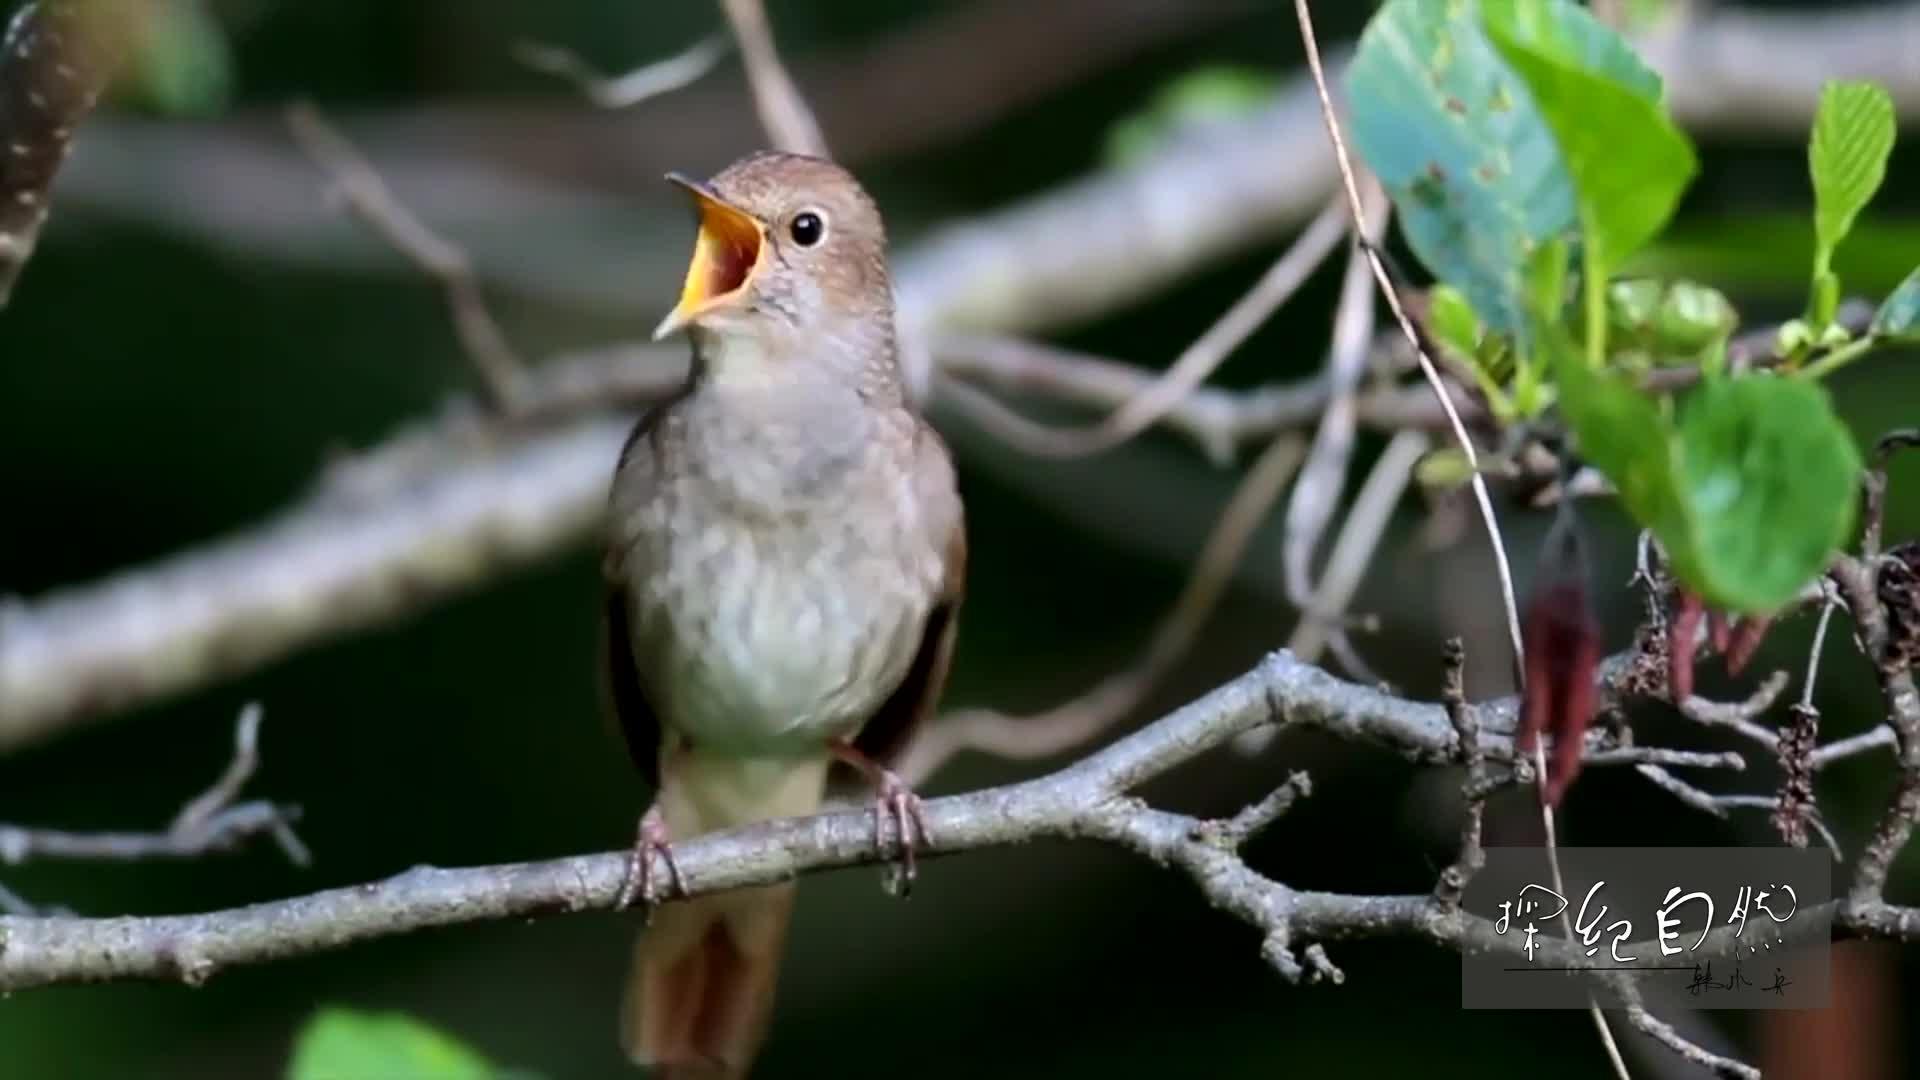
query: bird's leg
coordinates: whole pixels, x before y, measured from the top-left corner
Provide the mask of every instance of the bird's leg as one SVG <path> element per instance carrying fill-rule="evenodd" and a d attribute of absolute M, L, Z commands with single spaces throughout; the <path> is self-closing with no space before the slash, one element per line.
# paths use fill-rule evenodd
<path fill-rule="evenodd" d="M 626 872 L 621 889 L 615 900 L 615 911 L 626 910 L 637 898 L 650 908 L 657 904 L 663 897 L 655 882 L 652 864 L 656 853 L 666 867 L 669 887 L 684 895 L 688 891 L 671 849 L 668 831 L 657 803 L 641 816 L 634 845 L 629 854 Z"/>
<path fill-rule="evenodd" d="M 916 873 L 916 846 L 928 842 L 922 801 L 897 774 L 866 755 L 846 740 L 836 740 L 831 745 L 833 756 L 861 771 L 875 789 L 873 809 L 875 845 L 882 853 L 886 851 L 886 821 L 891 818 L 897 838 L 899 861 L 889 888 L 903 896 L 909 892 Z"/>

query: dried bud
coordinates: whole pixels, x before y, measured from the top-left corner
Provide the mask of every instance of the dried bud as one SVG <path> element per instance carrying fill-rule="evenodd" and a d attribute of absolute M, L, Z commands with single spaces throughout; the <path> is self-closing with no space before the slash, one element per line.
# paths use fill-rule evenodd
<path fill-rule="evenodd" d="M 1595 712 L 1595 685 L 1601 654 L 1601 630 L 1590 603 L 1584 554 L 1570 518 L 1563 518 L 1549 535 L 1542 554 L 1542 562 L 1526 606 L 1522 628 L 1526 660 L 1522 714 L 1515 747 L 1529 753 L 1544 734 L 1553 738 L 1553 756 L 1543 794 L 1548 805 L 1558 805 L 1580 768 L 1585 732 Z"/>
<path fill-rule="evenodd" d="M 1772 616 L 1747 615 L 1741 618 L 1733 628 L 1730 640 L 1723 653 L 1727 670 L 1733 676 L 1740 675 L 1759 648 L 1772 624 Z"/>
<path fill-rule="evenodd" d="M 1668 641 L 1669 653 L 1669 696 L 1676 706 L 1692 695 L 1694 682 L 1694 663 L 1698 642 L 1698 631 L 1703 612 L 1702 601 L 1698 596 L 1676 588 L 1673 613 L 1669 625 Z"/>

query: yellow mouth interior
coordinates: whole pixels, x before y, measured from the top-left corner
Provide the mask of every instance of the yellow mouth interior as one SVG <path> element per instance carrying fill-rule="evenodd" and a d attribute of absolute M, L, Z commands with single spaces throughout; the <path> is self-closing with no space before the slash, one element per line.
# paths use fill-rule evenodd
<path fill-rule="evenodd" d="M 698 195 L 700 222 L 695 248 L 679 304 L 679 311 L 692 315 L 702 308 L 736 293 L 748 284 L 759 264 L 763 243 L 762 231 L 757 221 L 741 211 L 704 195 Z"/>

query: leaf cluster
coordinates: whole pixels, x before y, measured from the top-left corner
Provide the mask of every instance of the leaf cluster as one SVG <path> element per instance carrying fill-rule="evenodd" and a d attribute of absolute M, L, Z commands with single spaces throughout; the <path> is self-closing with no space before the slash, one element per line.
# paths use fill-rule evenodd
<path fill-rule="evenodd" d="M 1666 229 L 1698 169 L 1694 148 L 1667 111 L 1661 80 L 1621 37 L 1572 0 L 1388 0 L 1364 32 L 1346 81 L 1355 144 L 1392 197 L 1409 247 L 1436 277 L 1428 317 L 1430 335 L 1455 368 L 1470 373 L 1498 421 L 1533 423 L 1554 408 L 1582 457 L 1608 477 L 1630 515 L 1658 538 L 1682 583 L 1715 608 L 1764 614 L 1780 608 L 1822 570 L 1856 525 L 1860 454 L 1819 379 L 1877 347 L 1920 337 L 1920 269 L 1887 298 L 1867 332 L 1856 338 L 1834 321 L 1842 287 L 1831 256 L 1883 182 L 1895 134 L 1892 101 L 1871 83 L 1832 83 L 1823 92 L 1809 147 L 1816 243 L 1806 315 L 1783 328 L 1772 362 L 1729 371 L 1728 342 L 1740 320 L 1724 294 L 1697 282 L 1621 277 L 1621 268 Z M 1673 367 L 1694 369 L 1689 390 L 1670 394 L 1645 389 L 1647 371 Z"/>

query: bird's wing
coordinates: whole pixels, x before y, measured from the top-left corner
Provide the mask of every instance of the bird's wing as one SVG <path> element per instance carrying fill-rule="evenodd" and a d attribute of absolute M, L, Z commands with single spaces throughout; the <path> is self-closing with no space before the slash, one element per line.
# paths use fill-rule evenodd
<path fill-rule="evenodd" d="M 602 621 L 601 674 L 607 713 L 618 728 L 635 766 L 652 789 L 659 790 L 659 762 L 662 732 L 659 718 L 647 696 L 634 658 L 628 576 L 637 569 L 627 564 L 628 541 L 621 532 L 621 506 L 634 498 L 647 498 L 652 468 L 652 437 L 660 420 L 684 394 L 686 388 L 643 414 L 623 446 L 616 468 L 610 511 L 613 521 L 603 569 L 605 584 Z"/>
<path fill-rule="evenodd" d="M 602 677 L 608 712 L 618 727 L 635 767 L 654 791 L 659 790 L 660 722 L 641 685 L 632 647 L 628 595 L 625 585 L 610 581 L 606 587 L 602 627 Z"/>
<path fill-rule="evenodd" d="M 873 761 L 891 766 L 903 752 L 922 723 L 934 712 L 947 680 L 965 585 L 967 550 L 963 511 L 955 488 L 952 463 L 944 444 L 932 428 L 921 424 L 918 480 L 922 509 L 933 528 L 944 532 L 944 573 L 938 594 L 924 622 L 916 655 L 903 680 L 855 737 L 854 747 Z"/>

